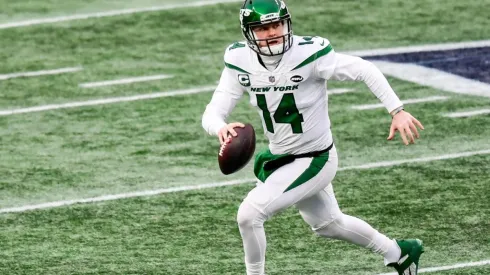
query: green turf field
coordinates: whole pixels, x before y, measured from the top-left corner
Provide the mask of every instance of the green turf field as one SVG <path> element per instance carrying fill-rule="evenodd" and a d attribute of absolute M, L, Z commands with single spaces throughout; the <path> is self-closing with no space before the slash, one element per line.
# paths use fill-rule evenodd
<path fill-rule="evenodd" d="M 253 184 L 213 188 L 15 213 L 2 213 L 1 209 L 64 200 L 71 200 L 131 192 L 253 178 L 251 165 L 231 176 L 222 176 L 217 165 L 218 142 L 201 129 L 201 116 L 212 95 L 210 91 L 197 94 L 85 107 L 0 116 L 0 274 L 244 274 L 243 254 L 236 219 L 237 208 Z M 36 106 L 179 90 L 215 84 L 221 72 L 224 48 L 241 37 L 238 24 L 239 2 L 201 7 L 141 13 L 14 28 L 0 29 L 0 74 L 71 67 L 84 67 L 80 72 L 58 75 L 0 80 L 0 111 Z M 490 154 L 481 154 L 460 158 L 362 170 L 350 169 L 338 173 L 333 185 L 344 213 L 361 217 L 391 237 L 419 237 L 427 244 L 421 267 L 434 267 L 490 260 Z M 403 146 L 400 140 L 386 142 L 390 120 L 384 109 L 359 111 L 349 108 L 353 105 L 379 103 L 363 84 L 331 82 L 328 87 L 354 89 L 349 93 L 329 96 L 329 110 L 341 168 L 384 161 L 403 160 L 490 149 L 490 115 L 465 118 L 445 118 L 442 113 L 488 108 L 490 98 L 449 93 L 392 78 L 388 79 L 401 99 L 443 95 L 451 97 L 445 101 L 407 105 L 407 110 L 416 116 L 426 128 L 415 145 Z M 351 1 L 289 0 L 295 34 L 326 36 L 338 51 L 490 39 L 490 21 L 481 1 L 414 0 Z M 381 257 L 346 243 L 322 239 L 313 235 L 293 208 L 265 223 L 268 245 L 266 270 L 268 274 L 375 274 L 392 271 L 383 267 Z M 0 0 L 0 23 L 45 17 L 174 3 L 179 1 L 16 1 Z M 87 89 L 77 86 L 82 83 L 156 74 L 173 74 L 172 79 Z M 258 113 L 249 106 L 246 95 L 232 114 L 231 120 L 250 122 L 258 129 L 258 149 L 266 148 Z M 431 273 L 445 275 L 490 274 L 490 265 Z"/>

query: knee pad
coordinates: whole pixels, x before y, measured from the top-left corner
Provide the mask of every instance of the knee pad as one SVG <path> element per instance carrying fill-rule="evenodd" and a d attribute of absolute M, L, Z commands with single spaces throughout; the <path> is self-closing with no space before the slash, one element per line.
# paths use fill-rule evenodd
<path fill-rule="evenodd" d="M 254 226 L 262 226 L 266 219 L 266 216 L 255 208 L 255 207 L 245 200 L 240 206 L 238 210 L 237 217 L 237 222 L 240 228 L 250 228 Z"/>

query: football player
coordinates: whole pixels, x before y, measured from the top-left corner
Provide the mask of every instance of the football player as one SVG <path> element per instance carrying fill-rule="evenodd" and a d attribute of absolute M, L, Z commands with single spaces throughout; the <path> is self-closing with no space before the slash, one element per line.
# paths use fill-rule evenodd
<path fill-rule="evenodd" d="M 296 206 L 302 217 L 316 233 L 323 237 L 343 240 L 369 249 L 383 256 L 385 264 L 393 267 L 401 274 L 417 274 L 419 259 L 423 251 L 422 243 L 419 239 L 394 240 L 377 231 L 363 220 L 342 213 L 336 200 L 331 182 L 336 174 L 338 163 L 336 149 L 333 142 L 328 113 L 326 80 L 363 81 L 384 105 L 392 118 L 388 139 L 392 140 L 398 130 L 405 145 L 412 143 L 420 136 L 417 128 L 423 129 L 422 124 L 409 113 L 405 111 L 401 102 L 381 72 L 370 62 L 357 57 L 336 53 L 327 39 L 320 37 L 305 37 L 293 35 L 291 17 L 285 2 L 280 0 L 245 0 L 240 11 L 241 29 L 246 41 L 235 43 L 227 47 L 224 56 L 225 65 L 218 85 L 202 117 L 203 128 L 210 134 L 217 136 L 221 144 L 231 136 L 236 136 L 235 127 L 244 127 L 242 123 L 225 123 L 226 119 L 245 91 L 250 94 L 250 102 L 257 110 L 262 119 L 263 128 L 269 141 L 268 149 L 257 154 L 254 165 L 254 172 L 259 182 L 243 201 L 238 209 L 237 220 L 245 254 L 246 274 L 264 274 L 266 241 L 263 223 L 274 215 L 291 206 Z"/>

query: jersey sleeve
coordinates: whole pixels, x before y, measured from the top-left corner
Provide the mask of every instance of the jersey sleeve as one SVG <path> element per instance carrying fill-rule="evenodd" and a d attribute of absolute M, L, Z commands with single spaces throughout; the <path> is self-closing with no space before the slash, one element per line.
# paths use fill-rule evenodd
<path fill-rule="evenodd" d="M 225 119 L 228 117 L 243 94 L 244 90 L 239 83 L 235 74 L 231 69 L 225 67 L 222 72 L 220 80 L 209 104 L 208 104 L 202 117 L 202 127 L 211 135 L 218 135 L 219 130 L 226 125 Z"/>
<path fill-rule="evenodd" d="M 402 105 L 402 103 L 391 87 L 386 78 L 378 68 L 372 63 L 359 57 L 352 56 L 344 54 L 337 53 L 332 49 L 329 53 L 318 60 L 316 68 L 317 76 L 326 80 L 353 81 L 363 81 L 371 91 L 383 104 L 388 111 L 391 112 Z"/>

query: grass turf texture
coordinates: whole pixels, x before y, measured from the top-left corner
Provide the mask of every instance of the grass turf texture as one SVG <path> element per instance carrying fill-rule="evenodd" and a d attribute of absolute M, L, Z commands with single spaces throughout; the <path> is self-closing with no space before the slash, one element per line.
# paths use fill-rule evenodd
<path fill-rule="evenodd" d="M 247 184 L 239 186 L 169 194 L 155 197 L 133 199 L 6 215 L 2 215 L 0 238 L 4 246 L 0 255 L 0 270 L 17 273 L 46 274 L 116 273 L 129 274 L 241 274 L 243 270 L 241 244 L 235 217 L 239 203 L 252 186 Z M 488 258 L 490 250 L 485 244 L 489 242 L 488 230 L 490 214 L 487 204 L 486 193 L 490 177 L 485 173 L 490 156 L 481 156 L 419 165 L 408 165 L 392 168 L 340 172 L 333 183 L 340 205 L 345 213 L 361 217 L 392 237 L 417 237 L 425 240 L 426 252 L 422 259 L 423 266 L 435 266 Z M 289 209 L 265 224 L 268 240 L 268 274 L 371 274 L 388 270 L 383 267 L 381 257 L 344 242 L 325 240 L 312 234 L 295 209 Z M 472 274 L 463 270 L 452 274 Z"/>
<path fill-rule="evenodd" d="M 217 165 L 218 144 L 216 139 L 207 136 L 201 128 L 200 117 L 209 99 L 211 92 L 194 95 L 101 106 L 0 117 L 0 140 L 2 144 L 0 158 L 0 173 L 6 176 L 0 180 L 0 206 L 4 207 L 58 200 L 95 196 L 141 190 L 224 181 L 239 178 L 251 178 L 253 174 L 249 166 L 236 175 L 222 176 Z M 411 105 L 406 108 L 418 117 L 426 127 L 416 145 L 404 147 L 398 135 L 393 142 L 386 141 L 391 120 L 384 109 L 358 111 L 350 109 L 351 104 L 377 101 L 367 88 L 354 86 L 358 91 L 350 94 L 330 96 L 330 109 L 334 137 L 339 151 L 341 167 L 364 164 L 374 162 L 441 155 L 451 153 L 489 149 L 487 140 L 490 133 L 487 116 L 459 119 L 443 118 L 440 113 L 459 108 L 463 109 L 487 104 L 490 100 L 454 95 L 447 101 Z M 258 150 L 267 147 L 258 113 L 249 106 L 246 95 L 235 110 L 230 120 L 251 122 L 258 131 Z M 399 81 L 392 81 L 402 98 L 438 94 L 434 90 L 418 87 L 412 84 Z"/>
<path fill-rule="evenodd" d="M 168 90 L 215 83 L 223 66 L 222 58 L 225 47 L 234 41 L 242 39 L 238 23 L 238 3 L 197 8 L 179 9 L 168 11 L 141 13 L 105 18 L 74 21 L 21 28 L 0 30 L 0 47 L 1 73 L 50 69 L 63 67 L 84 66 L 84 72 L 51 77 L 9 80 L 0 82 L 3 96 L 0 100 L 0 108 L 28 106 L 90 98 L 131 94 L 162 90 Z M 336 1 L 327 3 L 309 0 L 301 3 L 291 1 L 290 6 L 293 16 L 294 32 L 301 35 L 318 35 L 327 37 L 337 51 L 452 41 L 475 40 L 489 38 L 490 31 L 486 26 L 489 21 L 479 1 L 447 1 L 443 6 L 437 1 L 363 1 L 361 5 L 356 1 Z M 79 83 L 142 75 L 162 73 L 175 74 L 175 79 L 95 89 L 78 89 Z"/>
<path fill-rule="evenodd" d="M 179 3 L 179 4 L 197 2 L 193 0 L 140 0 L 136 2 L 129 0 L 94 0 L 86 1 L 64 0 L 45 0 L 41 1 L 21 0 L 16 1 L 0 0 L 0 6 L 3 8 L 0 12 L 0 23 L 14 22 L 26 20 L 41 19 L 49 17 L 91 13 L 127 9 L 141 8 L 155 6 L 160 6 Z"/>
<path fill-rule="evenodd" d="M 0 208 L 34 203 L 253 177 L 250 166 L 232 177 L 222 177 L 217 166 L 217 142 L 201 130 L 200 117 L 212 93 L 118 104 L 0 117 Z M 236 208 L 252 185 L 230 187 L 16 214 L 0 216 L 0 274 L 98 274 L 103 273 L 148 274 L 242 274 L 244 269 L 241 245 L 235 221 Z M 83 65 L 84 71 L 71 74 L 0 81 L 0 109 L 4 109 L 179 89 L 215 83 L 221 71 L 223 50 L 230 43 L 240 38 L 236 3 L 206 7 L 146 13 L 1 30 L 0 74 Z M 345 213 L 359 216 L 394 237 L 420 237 L 427 243 L 427 252 L 423 257 L 423 266 L 439 266 L 490 258 L 488 233 L 489 207 L 485 194 L 489 194 L 488 155 L 469 158 L 363 171 L 345 171 L 338 174 L 335 187 Z M 323 1 L 288 2 L 293 15 L 295 33 L 305 35 L 313 34 L 328 37 L 337 51 L 420 44 L 485 39 L 490 36 L 487 16 L 479 1 L 362 1 Z M 490 99 L 450 94 L 390 78 L 390 82 L 402 99 L 445 94 L 451 97 L 448 101 L 408 105 L 407 109 L 423 122 L 426 128 L 416 146 L 403 147 L 399 141 L 385 142 L 390 120 L 384 109 L 361 111 L 350 110 L 350 105 L 378 103 L 363 84 L 330 83 L 329 87 L 355 88 L 355 93 L 331 96 L 329 100 L 332 127 L 342 167 L 373 162 L 430 156 L 489 148 L 489 115 L 456 120 L 441 117 L 440 113 L 488 107 Z M 292 208 L 266 224 L 269 246 L 267 267 L 270 274 L 357 274 L 390 271 L 382 266 L 380 258 L 345 243 L 328 241 L 314 237 Z M 12 5 L 2 10 L 9 20 L 32 13 L 40 15 L 64 13 L 84 3 L 50 1 L 46 7 L 38 8 L 30 1 L 19 1 Z M 174 79 L 94 89 L 78 89 L 79 83 L 161 73 L 174 74 Z M 250 107 L 245 95 L 230 119 L 250 122 L 257 128 L 259 149 L 266 146 L 257 112 Z M 486 274 L 489 267 L 476 267 L 439 273 L 442 274 Z M 93 1 L 102 9 L 111 1 Z"/>

